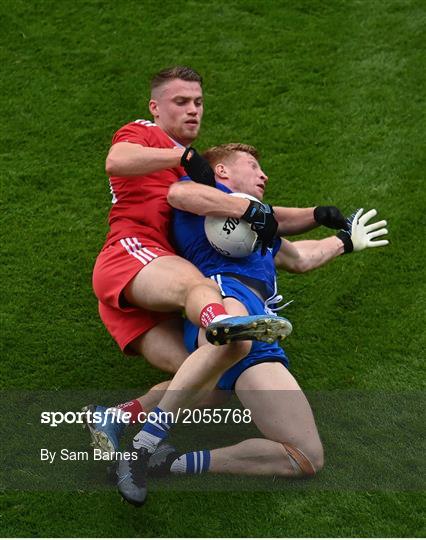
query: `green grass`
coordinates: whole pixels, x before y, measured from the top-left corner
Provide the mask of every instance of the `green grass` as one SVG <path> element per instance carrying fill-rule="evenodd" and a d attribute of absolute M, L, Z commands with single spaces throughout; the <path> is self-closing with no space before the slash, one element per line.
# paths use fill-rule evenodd
<path fill-rule="evenodd" d="M 380 390 L 398 393 L 424 389 L 425 312 L 424 257 L 425 86 L 424 43 L 425 4 L 422 0 L 379 0 L 207 1 L 49 1 L 3 0 L 0 5 L 2 126 L 0 160 L 2 187 L 2 354 L 0 380 L 3 393 L 8 390 L 94 390 L 146 387 L 166 377 L 140 360 L 122 356 L 102 326 L 91 289 L 91 269 L 107 229 L 109 193 L 103 165 L 113 132 L 126 121 L 147 116 L 148 79 L 157 69 L 177 63 L 192 65 L 205 76 L 206 111 L 198 148 L 230 141 L 248 142 L 260 148 L 263 166 L 270 178 L 268 201 L 294 206 L 334 203 L 349 213 L 357 206 L 376 207 L 389 223 L 391 245 L 385 249 L 342 258 L 308 276 L 279 275 L 282 293 L 296 300 L 288 312 L 296 328 L 287 345 L 294 373 L 305 390 Z M 220 493 L 154 492 L 143 512 L 121 504 L 115 493 L 103 491 L 57 492 L 6 491 L 1 495 L 0 532 L 8 536 L 423 536 L 421 493 L 347 490 Z M 18 408 L 14 420 L 18 429 L 23 429 Z"/>

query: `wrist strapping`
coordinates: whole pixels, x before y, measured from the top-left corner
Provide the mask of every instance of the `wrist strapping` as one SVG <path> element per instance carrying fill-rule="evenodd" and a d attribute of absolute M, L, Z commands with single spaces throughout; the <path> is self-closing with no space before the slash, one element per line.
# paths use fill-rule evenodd
<path fill-rule="evenodd" d="M 345 254 L 353 252 L 353 244 L 349 231 L 340 230 L 337 234 L 336 236 L 341 240 L 342 240 L 344 247 L 344 252 Z"/>

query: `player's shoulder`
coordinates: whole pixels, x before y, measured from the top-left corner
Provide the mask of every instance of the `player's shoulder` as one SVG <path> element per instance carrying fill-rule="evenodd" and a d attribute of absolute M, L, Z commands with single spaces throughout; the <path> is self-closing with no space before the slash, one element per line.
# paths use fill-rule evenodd
<path fill-rule="evenodd" d="M 127 123 L 120 127 L 117 131 L 117 133 L 122 131 L 125 130 L 130 130 L 143 131 L 147 130 L 152 131 L 154 127 L 155 128 L 160 129 L 154 122 L 148 120 L 140 119 L 136 119 L 138 120 L 133 120 Z"/>
<path fill-rule="evenodd" d="M 139 119 L 129 123 L 131 124 L 136 124 L 139 126 L 143 126 L 147 128 L 159 127 L 155 124 L 155 123 L 149 120 Z"/>
<path fill-rule="evenodd" d="M 166 135 L 164 133 L 154 122 L 142 119 L 138 119 L 127 123 L 116 131 L 113 137 L 113 143 L 118 142 L 138 142 L 141 144 L 146 144 L 159 142 L 165 140 Z"/>

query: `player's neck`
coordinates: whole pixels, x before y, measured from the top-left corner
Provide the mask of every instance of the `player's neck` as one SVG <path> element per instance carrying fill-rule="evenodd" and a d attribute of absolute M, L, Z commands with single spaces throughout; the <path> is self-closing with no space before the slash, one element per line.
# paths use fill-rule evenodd
<path fill-rule="evenodd" d="M 163 126 L 162 127 L 161 122 L 157 121 L 156 120 L 156 125 L 174 142 L 178 145 L 185 147 L 192 144 L 192 143 L 194 139 L 183 139 L 175 135 L 172 131 L 167 129 Z"/>

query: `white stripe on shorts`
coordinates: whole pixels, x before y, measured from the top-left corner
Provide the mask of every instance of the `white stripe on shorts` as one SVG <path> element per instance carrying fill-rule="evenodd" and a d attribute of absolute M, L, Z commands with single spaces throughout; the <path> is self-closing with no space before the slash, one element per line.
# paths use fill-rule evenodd
<path fill-rule="evenodd" d="M 152 257 L 144 252 L 142 246 L 139 241 L 135 238 L 128 238 L 127 240 L 131 245 L 133 249 L 131 250 L 137 253 L 141 256 L 149 261 L 149 262 L 152 261 Z"/>
<path fill-rule="evenodd" d="M 132 239 L 140 251 L 142 251 L 145 256 L 151 260 L 154 258 L 157 258 L 158 256 L 147 248 L 143 247 L 142 246 L 142 245 L 137 238 L 133 237 L 135 238 Z"/>
<path fill-rule="evenodd" d="M 144 266 L 149 263 L 152 259 L 149 255 L 147 255 L 140 250 L 133 244 L 132 239 L 128 238 L 124 238 L 126 239 L 121 239 L 120 242 L 129 254 L 133 256 L 143 264 Z"/>
<path fill-rule="evenodd" d="M 222 278 L 220 274 L 216 274 L 216 275 L 211 276 L 211 279 L 217 283 L 220 289 L 222 296 L 226 297 L 226 294 L 222 286 Z"/>

